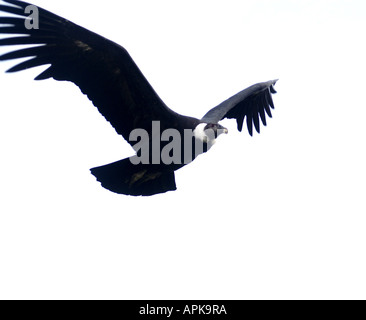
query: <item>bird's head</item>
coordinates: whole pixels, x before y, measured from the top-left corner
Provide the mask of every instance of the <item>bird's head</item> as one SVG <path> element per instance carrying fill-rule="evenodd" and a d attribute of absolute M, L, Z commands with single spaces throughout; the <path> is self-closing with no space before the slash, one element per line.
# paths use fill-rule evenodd
<path fill-rule="evenodd" d="M 210 131 L 213 132 L 215 138 L 216 138 L 220 135 L 224 133 L 225 134 L 229 133 L 228 132 L 228 129 L 219 124 L 215 123 L 217 124 L 211 123 L 209 123 L 205 125 L 204 130 L 207 135 L 209 135 L 211 134 Z"/>
<path fill-rule="evenodd" d="M 201 123 L 195 128 L 194 133 L 195 138 L 200 140 L 208 144 L 213 145 L 218 136 L 224 133 L 226 134 L 228 133 L 228 129 L 219 124 L 215 123 Z"/>

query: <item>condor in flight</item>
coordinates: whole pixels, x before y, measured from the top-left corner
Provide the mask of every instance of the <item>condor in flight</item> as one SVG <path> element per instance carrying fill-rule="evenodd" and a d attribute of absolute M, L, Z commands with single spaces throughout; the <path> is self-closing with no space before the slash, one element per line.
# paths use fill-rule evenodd
<path fill-rule="evenodd" d="M 8 60 L 22 58 L 30 58 L 13 67 L 7 72 L 15 72 L 47 64 L 47 69 L 35 78 L 41 80 L 51 78 L 61 81 L 70 81 L 76 84 L 117 132 L 132 145 L 137 152 L 135 156 L 90 170 L 104 188 L 117 193 L 136 196 L 148 196 L 169 191 L 176 190 L 175 177 L 174 172 L 185 165 L 210 148 L 221 133 L 227 133 L 227 129 L 217 123 L 224 118 L 236 119 L 238 130 L 242 131 L 245 117 L 249 134 L 253 135 L 253 127 L 260 133 L 260 121 L 266 126 L 266 114 L 271 117 L 270 108 L 274 108 L 271 94 L 277 92 L 273 89 L 276 80 L 256 84 L 238 93 L 209 111 L 201 120 L 181 115 L 168 108 L 156 93 L 125 49 L 119 45 L 46 10 L 22 1 L 12 0 L 4 0 L 8 5 L 0 5 L 0 11 L 10 14 L 0 17 L 0 34 L 12 34 L 13 36 L 0 39 L 0 46 L 28 45 L 27 47 L 1 55 L 0 60 Z"/>

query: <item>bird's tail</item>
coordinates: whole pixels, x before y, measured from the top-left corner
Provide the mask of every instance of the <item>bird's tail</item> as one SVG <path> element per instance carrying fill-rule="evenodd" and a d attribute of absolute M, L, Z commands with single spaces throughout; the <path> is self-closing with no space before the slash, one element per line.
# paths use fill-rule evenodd
<path fill-rule="evenodd" d="M 91 172 L 97 179 L 101 183 L 103 187 L 115 193 L 136 196 L 149 196 L 160 193 L 176 190 L 174 171 L 170 171 L 160 170 L 152 166 L 143 165 L 141 164 L 135 165 L 131 162 L 130 157 L 122 160 L 109 164 L 91 169 Z"/>

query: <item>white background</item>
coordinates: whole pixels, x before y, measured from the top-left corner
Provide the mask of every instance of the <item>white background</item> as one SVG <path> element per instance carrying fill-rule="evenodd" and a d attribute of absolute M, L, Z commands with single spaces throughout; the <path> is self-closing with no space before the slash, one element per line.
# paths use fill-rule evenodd
<path fill-rule="evenodd" d="M 4 74 L 15 62 L 0 63 L 0 298 L 73 299 L 339 299 L 366 298 L 366 271 L 365 141 L 366 1 L 309 0 L 197 1 L 111 1 L 39 0 L 35 3 L 119 43 L 125 47 L 164 101 L 177 112 L 197 117 L 237 92 L 254 83 L 279 78 L 274 99 L 276 109 L 266 128 L 251 138 L 246 131 L 238 134 L 234 120 L 222 122 L 229 128 L 229 135 L 222 137 L 211 151 L 176 173 L 177 191 L 146 198 L 137 198 L 114 194 L 102 188 L 88 170 L 132 155 L 132 150 L 73 84 L 50 80 L 38 82 L 32 80 L 43 68 L 15 74 Z"/>

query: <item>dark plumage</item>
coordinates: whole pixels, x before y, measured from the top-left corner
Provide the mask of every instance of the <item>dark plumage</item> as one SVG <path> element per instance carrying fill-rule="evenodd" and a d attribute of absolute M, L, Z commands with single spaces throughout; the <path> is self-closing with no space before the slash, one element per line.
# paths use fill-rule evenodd
<path fill-rule="evenodd" d="M 173 172 L 191 161 L 183 161 L 187 149 L 192 151 L 199 142 L 204 144 L 202 152 L 192 154 L 192 161 L 200 153 L 207 151 L 219 134 L 228 131 L 217 123 L 224 118 L 232 118 L 237 120 L 238 130 L 242 131 L 245 117 L 250 136 L 253 132 L 253 123 L 257 132 L 260 133 L 260 121 L 266 126 L 266 114 L 271 117 L 270 108 L 274 108 L 271 94 L 276 92 L 273 87 L 276 80 L 253 85 L 220 104 L 208 112 L 201 120 L 181 115 L 169 109 L 156 93 L 125 49 L 119 45 L 48 11 L 38 7 L 39 17 L 39 29 L 25 27 L 25 19 L 30 15 L 24 11 L 30 4 L 22 1 L 12 0 L 3 0 L 11 5 L 0 5 L 0 11 L 12 14 L 11 16 L 0 17 L 0 33 L 18 35 L 0 40 L 0 46 L 29 45 L 33 46 L 10 52 L 0 56 L 0 60 L 10 60 L 20 58 L 30 58 L 13 67 L 7 72 L 15 72 L 42 65 L 48 65 L 47 69 L 36 77 L 36 81 L 51 78 L 56 80 L 73 82 L 86 94 L 99 111 L 114 128 L 118 134 L 122 135 L 133 147 L 137 141 L 131 138 L 131 133 L 137 129 L 145 130 L 149 135 L 145 142 L 149 147 L 149 163 L 132 164 L 137 156 L 119 161 L 105 166 L 91 169 L 92 173 L 104 187 L 114 192 L 131 195 L 151 195 L 177 189 Z M 151 161 L 154 157 L 153 150 L 157 138 L 153 134 L 154 121 L 159 123 L 161 133 L 172 128 L 183 136 L 186 129 L 195 132 L 192 139 L 182 139 L 178 149 L 181 161 L 168 164 L 162 162 L 156 163 Z M 170 140 L 159 141 L 159 151 L 169 147 Z M 215 137 L 208 136 L 210 128 L 214 133 Z M 193 144 L 185 150 L 188 140 Z"/>

